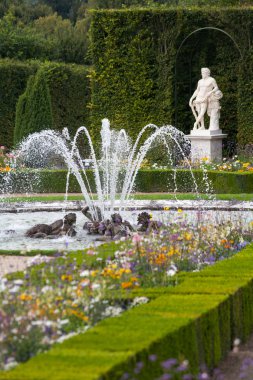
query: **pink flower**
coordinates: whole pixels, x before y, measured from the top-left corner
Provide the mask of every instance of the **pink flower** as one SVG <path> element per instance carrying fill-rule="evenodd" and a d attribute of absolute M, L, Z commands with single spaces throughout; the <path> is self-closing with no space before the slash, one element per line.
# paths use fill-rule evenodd
<path fill-rule="evenodd" d="M 92 255 L 90 256 L 95 255 L 96 255 L 96 252 L 94 250 L 90 249 L 87 251 L 87 255 Z"/>
<path fill-rule="evenodd" d="M 141 236 L 137 233 L 133 235 L 132 240 L 134 243 L 138 243 L 142 240 L 142 236 Z"/>

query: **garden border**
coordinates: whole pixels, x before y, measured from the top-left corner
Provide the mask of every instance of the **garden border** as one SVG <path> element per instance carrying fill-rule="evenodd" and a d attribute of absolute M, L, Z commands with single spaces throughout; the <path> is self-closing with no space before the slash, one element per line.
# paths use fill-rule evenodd
<path fill-rule="evenodd" d="M 152 298 L 149 303 L 127 311 L 119 317 L 104 320 L 87 332 L 56 345 L 46 353 L 40 354 L 26 363 L 20 365 L 12 371 L 0 373 L 0 380 L 44 380 L 48 379 L 65 380 L 72 378 L 76 380 L 106 379 L 115 380 L 123 373 L 134 367 L 141 359 L 145 364 L 141 378 L 147 380 L 158 375 L 159 363 L 152 363 L 148 360 L 149 354 L 158 354 L 160 361 L 173 357 L 184 357 L 188 359 L 193 370 L 197 371 L 201 363 L 205 362 L 209 368 L 214 368 L 229 351 L 235 338 L 240 338 L 243 342 L 253 330 L 253 246 L 252 244 L 231 258 L 220 262 L 197 273 L 190 273 L 181 275 L 182 283 L 174 288 L 161 288 L 147 289 L 135 291 L 133 295 L 140 295 Z"/>
<path fill-rule="evenodd" d="M 192 175 L 193 172 L 197 184 L 199 192 L 208 192 L 205 176 L 207 174 L 210 181 L 211 181 L 214 193 L 220 194 L 231 193 L 229 194 L 249 193 L 253 193 L 253 172 L 236 172 L 206 171 L 195 169 L 191 171 L 186 169 L 177 169 L 177 192 L 196 192 L 196 190 Z M 5 178 L 8 178 L 8 183 L 13 183 L 12 192 L 15 193 L 26 192 L 27 186 L 34 182 L 32 191 L 40 193 L 65 193 L 66 185 L 67 170 L 62 169 L 56 170 L 36 170 L 18 172 L 0 173 L 0 194 L 2 189 L 4 189 Z M 157 192 L 173 192 L 175 188 L 175 181 L 174 177 L 175 173 L 172 169 L 140 169 L 137 175 L 135 191 L 148 193 Z M 73 175 L 70 175 L 69 193 L 75 193 L 80 191 L 80 187 Z M 86 170 L 90 183 L 92 192 L 95 192 L 95 184 L 94 177 L 91 170 Z"/>

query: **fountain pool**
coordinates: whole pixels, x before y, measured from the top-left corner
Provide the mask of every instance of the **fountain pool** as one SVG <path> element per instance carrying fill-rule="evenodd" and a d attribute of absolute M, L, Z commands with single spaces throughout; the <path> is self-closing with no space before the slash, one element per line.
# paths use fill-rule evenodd
<path fill-rule="evenodd" d="M 66 236 L 52 239 L 32 239 L 24 236 L 27 229 L 38 223 L 51 223 L 56 220 L 62 218 L 66 213 L 66 211 L 40 211 L 28 212 L 27 211 L 14 213 L 6 212 L 1 212 L 0 235 L 0 250 L 31 250 L 42 249 L 62 250 L 66 249 L 73 250 L 81 250 L 90 246 L 100 244 L 97 240 L 98 235 L 88 235 L 86 231 L 82 228 L 85 221 L 88 221 L 80 211 L 76 211 L 77 219 L 76 230 L 78 234 L 74 237 L 70 237 Z M 194 225 L 199 222 L 207 226 L 211 224 L 219 224 L 225 221 L 229 221 L 246 229 L 249 223 L 253 221 L 253 209 L 240 210 L 233 208 L 229 210 L 226 203 L 219 202 L 219 209 L 214 210 L 208 209 L 201 209 L 195 208 L 181 211 L 176 209 L 165 210 L 160 207 L 160 210 L 145 210 L 152 213 L 153 220 L 159 220 L 165 224 L 167 223 L 183 220 Z M 136 226 L 138 213 L 141 212 L 137 209 L 127 210 L 122 212 L 123 219 L 127 219 L 132 225 Z M 141 208 L 142 212 L 145 208 L 144 203 Z M 187 207 L 185 202 L 182 207 Z"/>

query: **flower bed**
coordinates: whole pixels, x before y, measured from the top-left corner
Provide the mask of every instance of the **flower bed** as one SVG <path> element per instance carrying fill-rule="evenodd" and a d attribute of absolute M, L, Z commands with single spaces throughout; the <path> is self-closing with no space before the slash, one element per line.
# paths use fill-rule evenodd
<path fill-rule="evenodd" d="M 156 298 L 159 294 L 168 292 L 177 281 L 175 274 L 178 270 L 198 270 L 207 265 L 230 256 L 241 248 L 244 243 L 239 230 L 228 224 L 206 228 L 200 225 L 195 227 L 187 225 L 184 221 L 178 220 L 157 233 L 147 237 L 135 235 L 132 241 L 120 246 L 113 244 L 113 250 L 118 249 L 111 258 L 107 257 L 113 253 L 103 247 L 106 254 L 102 257 L 97 255 L 96 251 L 89 249 L 86 254 L 72 255 L 57 259 L 39 267 L 33 267 L 25 273 L 15 277 L 11 276 L 9 280 L 2 280 L 1 287 L 1 320 L 0 361 L 2 368 L 8 369 L 17 363 L 25 361 L 39 352 L 48 348 L 54 343 L 61 342 L 71 335 L 81 332 L 106 317 L 118 315 L 124 310 L 139 303 L 146 302 L 148 298 Z"/>

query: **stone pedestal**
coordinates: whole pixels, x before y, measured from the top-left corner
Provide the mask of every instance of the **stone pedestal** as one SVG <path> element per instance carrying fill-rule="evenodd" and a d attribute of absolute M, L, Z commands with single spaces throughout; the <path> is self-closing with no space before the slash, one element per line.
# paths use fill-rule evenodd
<path fill-rule="evenodd" d="M 201 159 L 206 158 L 211 161 L 222 161 L 222 140 L 228 136 L 222 133 L 222 129 L 214 130 L 201 130 L 191 130 L 191 134 L 186 136 L 191 142 L 191 159 L 193 162 Z"/>

